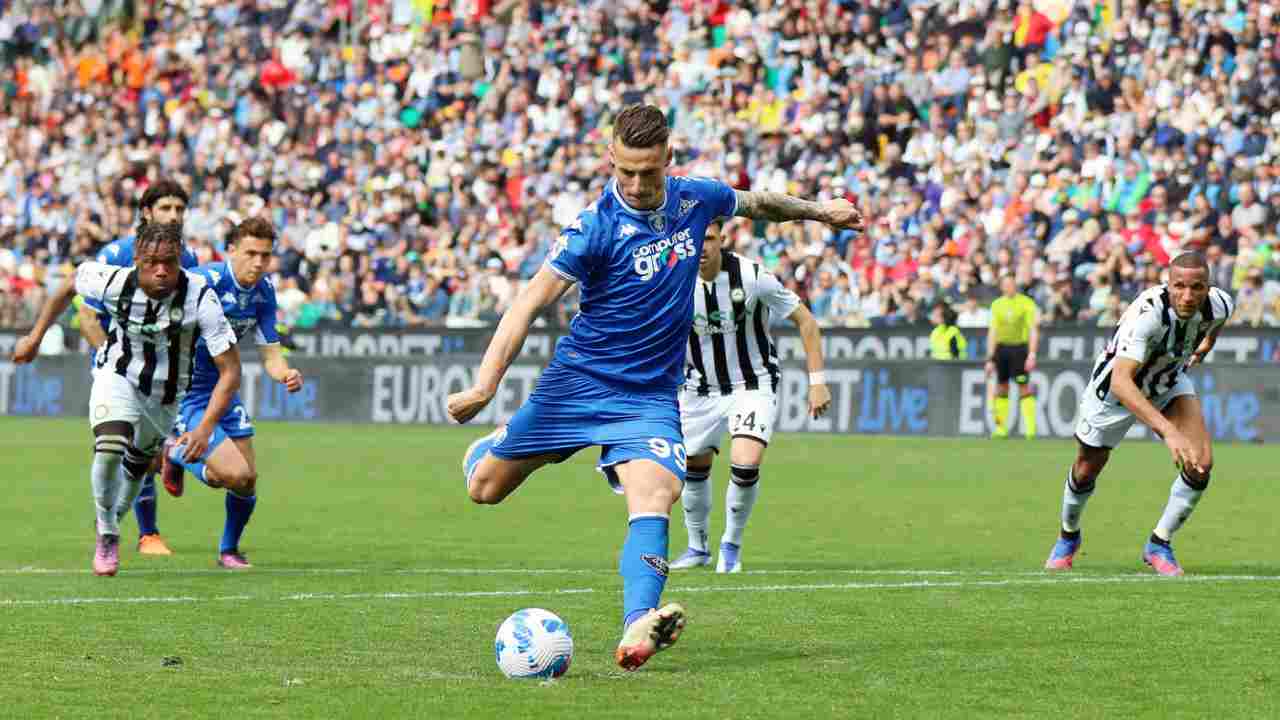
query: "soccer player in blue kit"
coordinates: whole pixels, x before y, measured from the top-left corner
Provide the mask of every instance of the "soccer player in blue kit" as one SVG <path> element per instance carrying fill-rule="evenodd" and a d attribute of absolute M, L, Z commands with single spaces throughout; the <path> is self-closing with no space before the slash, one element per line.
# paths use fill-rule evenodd
<path fill-rule="evenodd" d="M 238 394 L 215 426 L 204 452 L 193 458 L 187 447 L 194 429 L 200 426 L 218 379 L 218 371 L 203 341 L 197 344 L 190 390 L 182 401 L 177 424 L 182 436 L 166 441 L 162 473 L 166 487 L 175 489 L 178 496 L 183 492 L 182 471 L 184 467 L 209 487 L 227 489 L 225 500 L 226 517 L 217 564 L 230 570 L 252 567 L 238 545 L 256 505 L 256 458 L 252 442 L 255 428 Z M 227 252 L 230 261 L 206 264 L 198 269 L 221 302 L 238 344 L 253 331 L 266 373 L 293 394 L 303 387 L 302 374 L 287 363 L 276 329 L 277 302 L 274 287 L 266 275 L 277 236 L 273 225 L 264 219 L 255 217 L 242 222 L 231 232 Z"/>
<path fill-rule="evenodd" d="M 633 104 L 617 115 L 608 153 L 614 176 L 602 195 L 565 228 L 544 265 L 502 318 L 470 388 L 448 397 L 448 411 L 455 420 L 465 424 L 492 400 L 506 371 L 519 352 L 533 319 L 575 283 L 580 285 L 581 307 L 531 396 L 506 425 L 474 442 L 464 456 L 465 479 L 471 500 L 484 504 L 500 503 L 540 466 L 563 461 L 586 446 L 601 445 L 600 467 L 614 489 L 625 494 L 630 520 L 619 564 L 624 586 L 624 633 L 614 657 L 622 668 L 633 671 L 676 641 L 685 624 L 685 609 L 674 603 L 658 606 L 667 575 L 669 513 L 680 494 L 687 466 L 677 399 L 692 321 L 693 292 L 705 229 L 716 218 L 734 215 L 769 221 L 816 220 L 841 229 L 863 229 L 862 214 L 845 199 L 816 203 L 778 193 L 736 191 L 720 181 L 666 175 L 672 158 L 666 117 L 658 107 Z"/>
<path fill-rule="evenodd" d="M 182 223 L 188 204 L 188 194 L 175 180 L 161 179 L 148 186 L 140 201 L 138 229 L 149 223 Z M 155 468 L 151 468 L 144 478 L 141 490 L 133 505 L 139 532 L 138 549 L 141 554 L 166 556 L 173 554 L 160 534 L 158 525 L 157 496 L 155 484 Z M 100 303 L 87 299 L 80 305 L 78 313 L 83 335 L 96 351 L 105 344 L 110 317 Z M 136 239 L 135 235 L 114 241 L 102 247 L 97 256 L 97 262 L 120 267 L 133 267 Z M 181 269 L 194 270 L 198 264 L 197 256 L 187 247 L 183 247 L 180 256 Z"/>

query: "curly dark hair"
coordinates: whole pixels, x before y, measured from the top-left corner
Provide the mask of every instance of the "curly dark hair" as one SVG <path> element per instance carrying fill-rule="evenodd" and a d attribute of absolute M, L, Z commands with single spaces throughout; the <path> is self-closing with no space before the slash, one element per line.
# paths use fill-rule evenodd
<path fill-rule="evenodd" d="M 181 223 L 151 223 L 143 225 L 138 231 L 135 246 L 135 258 L 140 258 L 146 253 L 166 249 L 171 246 L 180 254 L 183 246 L 183 229 Z"/>

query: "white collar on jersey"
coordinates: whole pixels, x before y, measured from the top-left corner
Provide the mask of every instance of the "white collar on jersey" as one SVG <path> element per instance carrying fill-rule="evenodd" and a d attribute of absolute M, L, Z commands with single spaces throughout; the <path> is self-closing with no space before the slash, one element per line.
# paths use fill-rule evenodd
<path fill-rule="evenodd" d="M 612 178 L 609 182 L 609 190 L 625 211 L 639 216 L 646 217 L 652 214 L 665 211 L 670 201 L 670 195 L 664 179 L 664 195 L 663 202 L 659 208 L 651 210 L 642 210 L 634 208 L 627 203 L 617 188 L 617 180 Z"/>

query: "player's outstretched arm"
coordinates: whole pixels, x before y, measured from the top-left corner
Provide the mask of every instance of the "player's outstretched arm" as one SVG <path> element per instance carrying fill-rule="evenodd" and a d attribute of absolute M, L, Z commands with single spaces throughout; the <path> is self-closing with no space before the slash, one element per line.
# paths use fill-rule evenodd
<path fill-rule="evenodd" d="M 809 201 L 782 193 L 749 191 L 735 191 L 737 202 L 736 216 L 775 222 L 783 222 L 797 220 L 811 220 L 824 223 L 834 228 L 860 231 L 864 229 L 864 219 L 861 212 L 851 203 L 843 198 L 824 202 Z"/>
<path fill-rule="evenodd" d="M 800 334 L 806 356 L 806 362 L 809 375 L 809 389 L 808 393 L 809 411 L 812 417 L 819 418 L 828 411 L 831 401 L 831 393 L 825 381 L 824 370 L 824 361 L 821 344 L 821 332 L 818 324 L 810 310 L 803 305 L 798 305 L 789 317 L 796 326 Z"/>
<path fill-rule="evenodd" d="M 544 265 L 527 286 L 516 298 L 501 319 L 483 357 L 472 387 L 448 397 L 448 412 L 456 422 L 465 423 L 477 415 L 493 398 L 501 380 L 521 349 L 534 319 L 542 310 L 556 301 L 572 286 L 572 282 Z"/>
<path fill-rule="evenodd" d="M 1145 397 L 1134 381 L 1134 377 L 1140 365 L 1137 361 L 1124 357 L 1117 357 L 1112 370 L 1111 391 L 1121 403 L 1141 421 L 1163 438 L 1178 468 L 1191 467 L 1203 472 L 1198 451 L 1188 438 Z"/>
<path fill-rule="evenodd" d="M 40 345 L 49 328 L 67 309 L 77 292 L 75 274 L 72 274 L 44 304 L 32 330 L 15 344 L 12 361 L 19 364 L 29 363 L 37 356 Z"/>
<path fill-rule="evenodd" d="M 211 358 L 218 372 L 218 380 L 211 394 L 209 403 L 198 426 L 179 437 L 177 444 L 184 445 L 184 461 L 191 462 L 203 455 L 208 448 L 208 442 L 217 424 L 228 411 L 241 384 L 241 364 L 238 346 L 231 343 L 225 351 Z"/>
<path fill-rule="evenodd" d="M 300 371 L 290 367 L 285 357 L 283 349 L 279 343 L 271 343 L 259 346 L 259 351 L 262 357 L 264 368 L 269 376 L 275 381 L 284 385 L 289 393 L 295 393 L 302 389 L 303 383 L 303 377 Z"/>

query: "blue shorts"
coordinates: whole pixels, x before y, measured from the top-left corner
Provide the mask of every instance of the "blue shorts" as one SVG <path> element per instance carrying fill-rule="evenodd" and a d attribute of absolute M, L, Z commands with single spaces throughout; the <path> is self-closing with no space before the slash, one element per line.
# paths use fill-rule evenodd
<path fill-rule="evenodd" d="M 233 397 L 232 404 L 216 426 L 210 438 L 206 458 L 227 438 L 237 439 L 251 437 L 255 434 L 250 417 L 238 394 Z M 209 401 L 208 396 L 195 397 L 188 395 L 183 401 L 175 425 L 175 429 L 179 435 L 197 426 L 202 420 Z"/>
<path fill-rule="evenodd" d="M 683 482 L 687 463 L 676 393 L 634 393 L 611 388 L 581 373 L 553 362 L 542 374 L 533 393 L 509 421 L 505 432 L 489 450 L 495 457 L 508 460 L 546 454 L 561 454 L 560 462 L 587 446 L 601 445 L 599 468 L 617 493 L 622 489 L 612 467 L 631 460 L 645 459 L 657 462 Z"/>

